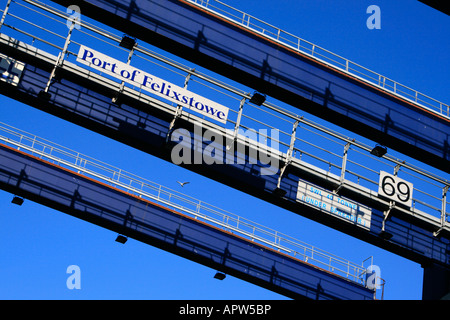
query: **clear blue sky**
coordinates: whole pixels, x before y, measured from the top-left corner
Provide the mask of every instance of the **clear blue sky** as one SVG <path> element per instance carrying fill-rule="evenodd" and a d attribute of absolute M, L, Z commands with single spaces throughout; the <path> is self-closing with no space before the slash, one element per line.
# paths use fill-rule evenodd
<path fill-rule="evenodd" d="M 115 242 L 116 233 L 91 224 L 26 200 L 21 207 L 11 204 L 12 194 L 0 190 L 0 299 L 285 299 L 285 297 L 229 276 L 223 281 L 214 280 L 215 270 L 203 266 L 131 239 L 124 246 Z M 450 72 L 450 17 L 414 0 L 350 0 L 279 1 L 257 0 L 223 0 L 228 4 L 314 43 L 388 77 L 447 103 L 450 99 L 448 76 Z M 242 193 L 174 165 L 141 152 L 28 106 L 0 95 L 0 121 L 4 122 L 143 177 L 181 191 L 198 199 L 207 199 L 210 203 L 332 253 L 358 263 L 370 256 L 374 256 L 374 263 L 381 268 L 381 276 L 386 280 L 385 299 L 421 299 L 422 271 L 420 265 Z M 66 286 L 66 267 L 75 264 L 81 268 L 81 290 L 69 290 Z M 370 30 L 366 27 L 367 7 L 374 4 L 381 8 L 381 30 Z M 192 182 L 181 190 L 176 180 Z M 6 1 L 1 0 L 0 7 L 4 8 Z"/>

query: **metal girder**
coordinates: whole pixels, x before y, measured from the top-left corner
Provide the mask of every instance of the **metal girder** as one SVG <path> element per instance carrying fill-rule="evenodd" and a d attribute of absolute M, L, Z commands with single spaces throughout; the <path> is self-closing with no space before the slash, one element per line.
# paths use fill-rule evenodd
<path fill-rule="evenodd" d="M 128 125 L 126 126 L 127 130 L 132 130 L 119 133 L 122 123 L 115 122 L 114 118 L 106 117 L 108 123 L 105 123 L 105 118 L 98 113 L 103 106 L 103 101 L 101 106 L 96 106 L 97 112 L 93 114 L 89 112 L 83 113 L 79 113 L 84 109 L 78 109 L 76 100 L 69 105 L 65 105 L 66 101 L 62 100 L 63 105 L 58 106 L 57 109 L 66 110 L 72 115 L 72 108 L 76 108 L 77 118 L 68 115 L 67 119 L 86 126 L 85 120 L 92 124 L 87 126 L 88 127 L 101 133 L 109 135 L 138 148 L 142 148 L 148 152 L 152 152 L 156 155 L 164 158 L 164 154 L 160 154 L 161 150 L 158 148 L 152 151 L 154 147 L 152 143 L 159 145 L 159 142 L 150 140 L 159 136 L 152 134 L 146 130 L 135 129 L 140 132 L 132 133 L 133 129 Z M 254 191 L 256 195 L 270 201 L 276 201 L 272 198 L 267 199 L 264 192 L 260 187 L 266 180 L 262 177 L 256 177 L 249 175 L 242 175 L 243 171 L 241 172 L 238 168 L 234 168 L 235 174 L 236 184 L 229 182 L 234 173 L 220 173 L 219 169 L 232 168 L 227 166 L 216 167 L 206 166 L 195 167 L 203 172 L 202 174 L 222 181 L 221 175 L 223 174 L 223 181 L 236 188 L 244 188 L 243 180 L 247 186 L 243 191 L 249 192 L 258 186 Z M 167 127 L 174 116 L 174 107 L 158 100 L 142 94 L 136 95 L 132 89 L 125 86 L 123 93 L 127 100 L 133 101 L 133 106 L 137 106 L 141 105 L 148 114 L 145 118 L 146 120 L 152 114 L 157 117 L 161 117 L 168 120 Z M 85 86 L 88 82 L 90 88 L 104 89 L 104 92 L 116 92 L 120 84 L 78 67 L 70 62 L 66 61 L 62 67 L 66 76 L 75 77 L 72 79 L 82 79 Z M 301 175 L 314 176 L 318 185 L 339 185 L 340 181 L 340 176 L 330 174 L 294 157 L 290 163 L 291 168 L 296 176 Z M 340 190 L 341 194 L 344 190 L 346 194 L 353 194 L 358 197 L 358 201 L 380 208 L 389 208 L 389 201 L 377 197 L 377 193 L 352 182 L 346 180 L 344 185 Z M 388 250 L 399 252 L 399 254 L 410 257 L 409 253 L 419 252 L 415 250 L 403 249 L 403 239 L 393 237 L 389 242 L 377 243 L 379 229 L 374 227 L 373 232 L 354 234 L 352 230 L 345 230 L 350 234 L 355 235 L 369 242 L 375 241 L 375 243 L 383 247 L 387 245 Z M 406 209 L 401 207 L 395 207 L 391 211 L 390 215 L 400 213 L 405 218 L 412 222 L 427 226 L 427 229 L 437 230 L 441 225 L 440 219 L 415 211 L 413 215 Z M 22 50 L 22 56 L 28 54 L 34 59 L 38 58 L 41 61 L 45 61 L 50 67 L 55 59 L 42 51 L 37 50 L 19 42 L 12 42 L 3 33 L 0 37 L 0 49 L 5 44 L 14 43 L 14 50 Z M 291 192 L 282 198 L 286 203 L 275 202 L 279 205 L 306 215 L 308 211 L 295 209 L 298 203 L 294 207 L 291 201 L 296 201 L 292 197 L 295 193 Z M 183 112 L 178 119 L 183 125 L 191 124 L 191 126 L 202 119 L 193 114 Z M 224 129 L 210 122 L 203 122 L 204 128 L 224 133 Z M 58 92 L 63 92 L 69 89 L 64 87 L 68 84 L 73 87 L 70 90 L 76 89 L 76 85 L 69 82 L 56 84 Z M 117 108 L 111 103 L 105 111 L 107 113 L 119 114 L 126 111 Z M 43 107 L 42 102 L 36 101 L 30 96 L 27 102 L 38 107 Z M 321 222 L 338 229 L 334 224 L 334 219 L 330 217 L 331 221 L 322 220 Z M 29 77 L 32 77 L 33 71 L 26 70 L 24 81 L 30 81 Z M 26 90 L 27 95 L 21 94 L 20 99 L 25 98 L 33 91 L 24 86 L 22 90 Z M 282 153 L 273 155 L 281 162 L 286 159 Z M 266 184 L 272 194 L 276 185 L 269 183 L 270 178 Z M 117 131 L 117 137 L 110 129 L 105 132 L 102 128 L 106 126 Z M 441 231 L 449 234 L 448 222 Z M 424 258 L 420 255 L 411 258 L 419 261 Z M 146 123 L 150 131 L 155 123 Z M 318 214 L 309 216 L 313 219 L 322 217 Z M 288 176 L 285 176 L 285 182 L 292 184 Z M 126 117 L 131 119 L 133 116 L 127 113 Z M 128 107 L 126 112 L 132 111 L 132 107 Z M 165 136 L 167 133 L 166 129 L 161 133 Z M 50 109 L 46 106 L 44 110 L 48 112 Z M 399 241 L 400 247 L 396 246 L 396 241 Z M 98 119 L 95 118 L 97 114 L 101 117 Z M 137 115 L 136 121 L 141 121 Z M 14 91 L 9 91 L 6 93 L 14 93 Z M 53 101 L 47 102 L 53 105 Z M 371 238 L 376 234 L 375 239 Z M 58 96 L 53 97 L 58 100 Z M 298 119 L 301 122 L 306 121 Z M 156 130 L 162 130 L 157 127 Z M 112 98 L 108 98 L 110 102 Z M 151 104 L 151 108 L 147 107 Z"/>
<path fill-rule="evenodd" d="M 427 5 L 448 15 L 450 15 L 450 9 L 448 5 L 444 2 L 437 0 L 418 0 L 421 2 Z"/>
<path fill-rule="evenodd" d="M 0 144 L 1 171 L 0 184 L 1 188 L 84 220 L 101 226 L 215 269 L 295 299 L 356 299 L 373 300 L 374 290 L 310 264 L 248 239 L 244 239 L 228 231 L 215 227 L 160 204 L 133 195 L 80 174 L 4 145 Z M 117 241 L 125 242 L 123 238 Z M 59 177 L 56 181 L 52 177 Z"/>
<path fill-rule="evenodd" d="M 278 42 L 274 39 L 223 17 L 212 10 L 193 1 L 156 1 L 139 3 L 141 10 L 128 11 L 129 7 L 136 5 L 133 1 L 117 2 L 92 1 L 79 2 L 92 17 L 128 32 L 142 35 L 143 40 L 244 84 L 257 89 L 264 88 L 270 91 L 273 97 L 339 125 L 344 125 L 357 133 L 375 141 L 381 141 L 391 148 L 448 172 L 448 154 L 446 148 L 449 139 L 443 134 L 448 126 L 448 114 L 441 115 L 398 96 L 398 91 L 389 94 L 381 84 L 368 84 L 355 75 L 348 75 L 343 70 L 328 69 L 329 65 Z M 427 127 L 426 136 L 422 131 L 422 121 L 417 121 L 418 117 L 428 117 L 434 124 Z M 192 19 L 183 19 L 186 15 L 196 17 L 194 26 L 188 23 Z M 406 118 L 400 115 L 407 111 L 417 115 Z M 67 0 L 56 0 L 61 4 L 72 3 Z M 440 109 L 447 109 L 447 105 L 440 103 Z M 383 107 L 371 108 L 374 103 Z M 321 88 L 310 84 L 321 83 Z M 380 80 L 387 81 L 386 77 L 380 76 Z M 146 12 L 152 12 L 152 17 L 148 16 Z M 333 91 L 334 86 L 342 89 Z M 180 21 L 175 25 L 170 21 Z M 234 46 L 238 41 L 242 46 Z M 310 68 L 317 70 L 311 73 Z M 311 55 L 318 55 L 311 51 Z"/>
<path fill-rule="evenodd" d="M 306 175 L 314 178 L 316 183 L 327 188 L 341 186 L 338 192 L 356 198 L 360 203 L 369 205 L 382 211 L 389 207 L 389 202 L 378 197 L 375 192 L 356 183 L 346 180 L 344 175 L 344 184 L 342 184 L 342 166 L 340 176 L 322 170 L 291 156 L 289 165 L 296 177 Z M 107 92 L 110 97 L 112 92 L 117 92 L 120 88 L 120 84 L 79 67 L 75 64 L 66 61 L 60 69 L 73 81 L 87 85 L 94 90 L 99 90 L 100 94 Z M 169 126 L 177 111 L 170 105 L 142 93 L 125 86 L 122 95 L 134 105 L 139 106 L 146 112 L 159 117 L 165 121 L 169 119 Z M 38 60 L 40 66 L 47 65 L 54 66 L 55 57 L 44 52 L 9 38 L 3 33 L 1 37 L 0 46 L 8 52 L 15 52 L 34 64 Z M 411 211 L 397 206 L 389 214 L 395 216 L 400 213 L 407 221 L 426 226 L 427 230 L 431 229 L 436 230 L 441 227 L 441 219 L 429 215 L 418 210 Z M 304 119 L 292 117 L 292 114 L 269 103 L 265 102 L 264 107 L 297 120 L 311 127 L 316 127 L 321 131 L 348 143 L 352 141 L 326 128 L 318 126 Z M 193 126 L 202 119 L 186 110 L 182 110 L 177 116 L 177 120 L 184 125 Z M 244 98 L 246 94 L 196 72 L 192 72 L 192 76 L 198 77 L 212 83 L 216 83 L 221 87 Z M 142 52 L 190 73 L 189 68 L 185 68 L 171 61 L 160 56 L 152 55 L 149 51 L 138 46 L 135 51 Z M 224 128 L 211 123 L 204 122 L 205 128 L 224 133 Z M 280 186 L 293 184 L 285 173 L 286 169 L 282 173 L 283 182 L 280 178 Z M 139 140 L 139 134 L 133 133 L 134 138 L 141 142 L 133 142 L 129 136 L 127 141 L 137 147 L 142 147 L 138 144 L 147 142 Z M 284 164 L 286 159 L 286 154 L 280 153 L 272 155 L 279 161 Z M 119 37 L 99 31 L 109 39 L 119 42 Z M 363 150 L 371 150 L 360 143 L 355 141 L 352 145 Z M 385 159 L 397 164 L 401 163 L 387 155 Z M 447 223 L 442 229 L 447 235 L 450 230 Z M 417 169 L 405 163 L 404 167 L 417 172 Z M 31 104 L 35 104 L 31 96 L 26 98 Z M 436 181 L 446 183 L 443 179 L 433 177 Z M 116 124 L 107 123 L 110 128 L 115 128 Z M 104 129 L 97 127 L 94 129 L 99 131 Z M 419 172 L 426 177 L 428 173 Z M 91 25 L 85 28 L 95 29 Z M 268 183 L 267 185 L 275 187 L 275 185 Z M 89 119 L 92 115 L 85 114 Z M 68 111 L 70 106 L 64 106 Z M 241 107 L 241 117 L 244 111 Z M 33 71 L 27 70 L 28 75 Z M 125 139 L 123 135 L 118 139 Z M 34 92 L 30 90 L 27 94 Z M 283 200 L 293 200 L 287 198 Z"/>

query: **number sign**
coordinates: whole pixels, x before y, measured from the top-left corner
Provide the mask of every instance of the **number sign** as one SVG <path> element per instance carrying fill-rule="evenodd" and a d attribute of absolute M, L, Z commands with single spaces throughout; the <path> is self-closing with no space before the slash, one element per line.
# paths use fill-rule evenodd
<path fill-rule="evenodd" d="M 413 184 L 402 179 L 398 177 L 383 171 L 380 171 L 380 176 L 379 183 L 378 194 L 394 201 L 405 205 L 411 208 L 412 202 Z"/>

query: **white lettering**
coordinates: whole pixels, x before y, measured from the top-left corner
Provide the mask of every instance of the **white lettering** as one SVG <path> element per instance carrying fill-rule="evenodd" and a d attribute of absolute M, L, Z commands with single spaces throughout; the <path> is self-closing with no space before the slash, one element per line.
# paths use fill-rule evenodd
<path fill-rule="evenodd" d="M 353 223 L 361 227 L 370 228 L 371 212 L 370 208 L 362 205 L 342 198 L 323 189 L 300 180 L 299 180 L 297 192 L 297 201 L 304 203 L 322 212 L 327 213 Z"/>
<path fill-rule="evenodd" d="M 181 307 L 179 313 L 181 315 L 206 315 L 206 316 L 208 319 L 211 315 L 214 307 L 208 307 L 196 306 L 198 307 L 193 306 L 189 306 L 189 304 L 188 303 L 185 307 Z"/>
<path fill-rule="evenodd" d="M 271 306 L 269 305 L 234 305 L 234 304 L 230 306 L 229 305 L 225 305 L 224 310 L 223 308 L 222 314 L 232 315 L 236 314 L 243 315 L 243 314 L 248 315 L 252 315 L 256 314 L 260 315 L 263 314 L 267 315 L 270 310 L 271 310 Z"/>

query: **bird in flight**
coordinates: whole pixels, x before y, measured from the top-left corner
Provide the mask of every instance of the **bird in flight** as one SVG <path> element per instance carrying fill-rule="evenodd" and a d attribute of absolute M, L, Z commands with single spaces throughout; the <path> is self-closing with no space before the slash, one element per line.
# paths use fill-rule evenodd
<path fill-rule="evenodd" d="M 183 188 L 185 186 L 183 185 L 190 183 L 188 182 L 183 182 L 177 181 Z"/>

